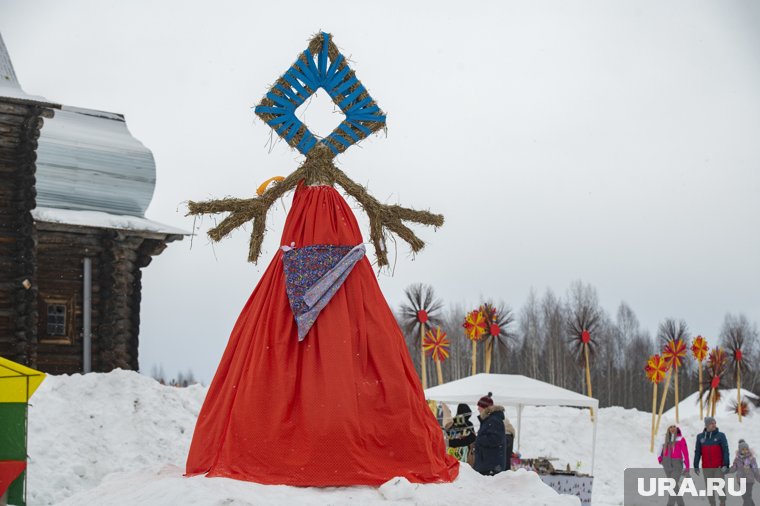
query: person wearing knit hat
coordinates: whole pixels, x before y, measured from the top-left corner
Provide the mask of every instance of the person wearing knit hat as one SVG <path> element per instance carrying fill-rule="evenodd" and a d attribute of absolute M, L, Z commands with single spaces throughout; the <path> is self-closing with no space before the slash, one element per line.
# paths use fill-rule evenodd
<path fill-rule="evenodd" d="M 697 436 L 695 448 L 693 465 L 695 473 L 699 474 L 700 470 L 700 459 L 702 469 L 706 483 L 710 478 L 718 478 L 723 479 L 730 463 L 730 458 L 727 439 L 724 433 L 720 432 L 717 426 L 715 418 L 709 416 L 704 418 L 705 428 L 702 433 Z M 711 506 L 715 505 L 714 489 L 708 499 Z M 726 505 L 726 496 L 719 496 L 721 506 Z"/>
<path fill-rule="evenodd" d="M 481 397 L 477 403 L 477 406 L 481 408 L 486 408 L 493 405 L 494 403 L 491 392 L 489 392 L 487 396 L 485 396 Z"/>
<path fill-rule="evenodd" d="M 728 472 L 731 473 L 736 473 L 736 478 L 744 478 L 746 485 L 745 493 L 743 496 L 743 506 L 755 506 L 752 496 L 753 487 L 756 481 L 760 481 L 760 473 L 754 453 L 744 439 L 740 439 L 734 461 Z"/>
<path fill-rule="evenodd" d="M 479 412 L 480 427 L 475 440 L 475 459 L 473 469 L 484 475 L 494 475 L 503 471 L 508 470 L 506 450 L 507 445 L 504 421 L 504 407 L 494 404 L 491 391 L 487 396 L 481 397 L 477 404 Z"/>

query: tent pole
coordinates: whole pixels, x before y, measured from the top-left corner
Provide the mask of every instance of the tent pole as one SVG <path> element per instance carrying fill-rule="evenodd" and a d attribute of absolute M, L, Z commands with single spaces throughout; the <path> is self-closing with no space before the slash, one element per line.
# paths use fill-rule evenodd
<path fill-rule="evenodd" d="M 594 475 L 595 453 L 596 440 L 597 436 L 597 427 L 598 417 L 599 411 L 597 406 L 597 416 L 593 418 L 593 430 L 592 451 L 591 474 L 592 478 Z"/>
<path fill-rule="evenodd" d="M 520 449 L 521 428 L 521 424 L 522 410 L 523 406 L 522 404 L 518 404 L 517 409 L 518 407 L 517 432 L 517 451 L 521 450 Z"/>

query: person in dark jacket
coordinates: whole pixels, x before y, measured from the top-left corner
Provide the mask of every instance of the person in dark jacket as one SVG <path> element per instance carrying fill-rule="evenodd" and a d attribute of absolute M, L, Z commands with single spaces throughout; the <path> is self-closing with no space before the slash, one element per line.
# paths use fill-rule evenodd
<path fill-rule="evenodd" d="M 730 464 L 730 458 L 727 439 L 725 435 L 718 430 L 715 418 L 709 416 L 704 419 L 705 427 L 704 431 L 697 436 L 693 465 L 695 472 L 699 474 L 700 464 L 700 459 L 702 464 L 703 474 L 706 482 L 709 478 L 724 478 Z M 714 495 L 709 495 L 708 500 L 711 506 L 715 506 L 715 499 Z M 726 496 L 719 496 L 720 504 L 722 506 L 726 505 Z"/>
<path fill-rule="evenodd" d="M 494 405 L 491 392 L 486 396 L 482 397 L 478 402 L 480 426 L 475 443 L 475 458 L 474 469 L 484 475 L 494 475 L 507 469 L 506 442 L 504 406 Z"/>
<path fill-rule="evenodd" d="M 470 407 L 466 404 L 462 403 L 457 406 L 457 412 L 452 425 L 448 430 L 448 453 L 462 462 L 466 462 L 472 466 L 474 463 L 474 454 L 473 450 L 476 437 L 473 424 L 470 420 L 472 413 Z"/>

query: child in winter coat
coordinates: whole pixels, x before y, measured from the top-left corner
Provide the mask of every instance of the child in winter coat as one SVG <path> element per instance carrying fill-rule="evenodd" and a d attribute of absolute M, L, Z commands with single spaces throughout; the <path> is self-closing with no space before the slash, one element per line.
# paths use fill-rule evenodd
<path fill-rule="evenodd" d="M 683 437 L 680 429 L 675 425 L 670 425 L 666 431 L 665 438 L 658 460 L 662 465 L 668 478 L 676 479 L 677 484 L 684 472 L 689 470 L 689 457 L 687 443 Z M 667 505 L 672 506 L 673 504 L 684 505 L 683 497 L 670 496 Z"/>
<path fill-rule="evenodd" d="M 469 406 L 463 403 L 458 405 L 456 415 L 451 426 L 448 430 L 448 453 L 462 462 L 466 462 L 472 466 L 474 463 L 474 444 L 476 437 L 473 424 L 470 420 L 472 414 Z"/>
<path fill-rule="evenodd" d="M 745 440 L 740 438 L 735 458 L 732 465 L 729 470 L 730 473 L 736 472 L 736 478 L 744 478 L 746 481 L 746 491 L 743 497 L 743 506 L 755 506 L 752 496 L 752 492 L 755 481 L 760 481 L 760 473 L 754 453 L 749 447 Z"/>

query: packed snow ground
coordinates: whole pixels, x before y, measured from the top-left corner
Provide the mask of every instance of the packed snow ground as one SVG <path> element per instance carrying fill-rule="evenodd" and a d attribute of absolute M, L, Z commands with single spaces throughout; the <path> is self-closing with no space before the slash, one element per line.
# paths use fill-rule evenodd
<path fill-rule="evenodd" d="M 533 473 L 521 471 L 484 478 L 463 464 L 459 478 L 453 484 L 415 485 L 395 479 L 382 487 L 306 488 L 261 485 L 220 478 L 182 477 L 184 466 L 195 422 L 207 389 L 200 386 L 181 388 L 162 386 L 152 379 L 127 370 L 112 373 L 48 377 L 32 399 L 29 415 L 29 455 L 28 502 L 31 506 L 48 505 L 200 505 L 237 506 L 282 504 L 307 505 L 391 504 L 462 505 L 478 497 L 478 502 L 527 505 L 578 505 L 577 498 L 557 495 Z M 594 506 L 622 505 L 623 472 L 626 467 L 649 467 L 657 463 L 649 448 L 650 414 L 616 407 L 600 409 L 593 500 Z M 577 468 L 582 472 L 590 472 L 592 427 L 588 412 L 571 408 L 526 408 L 523 412 L 522 454 L 526 456 L 553 456 L 555 466 Z M 718 425 L 728 436 L 732 454 L 740 437 L 746 439 L 752 447 L 760 447 L 760 418 L 751 415 L 741 424 L 725 410 L 728 403 L 737 393 L 728 391 L 718 409 Z M 702 426 L 694 398 L 686 398 L 680 405 L 681 425 L 692 449 L 694 436 Z M 661 433 L 675 416 L 667 412 L 661 426 Z"/>

